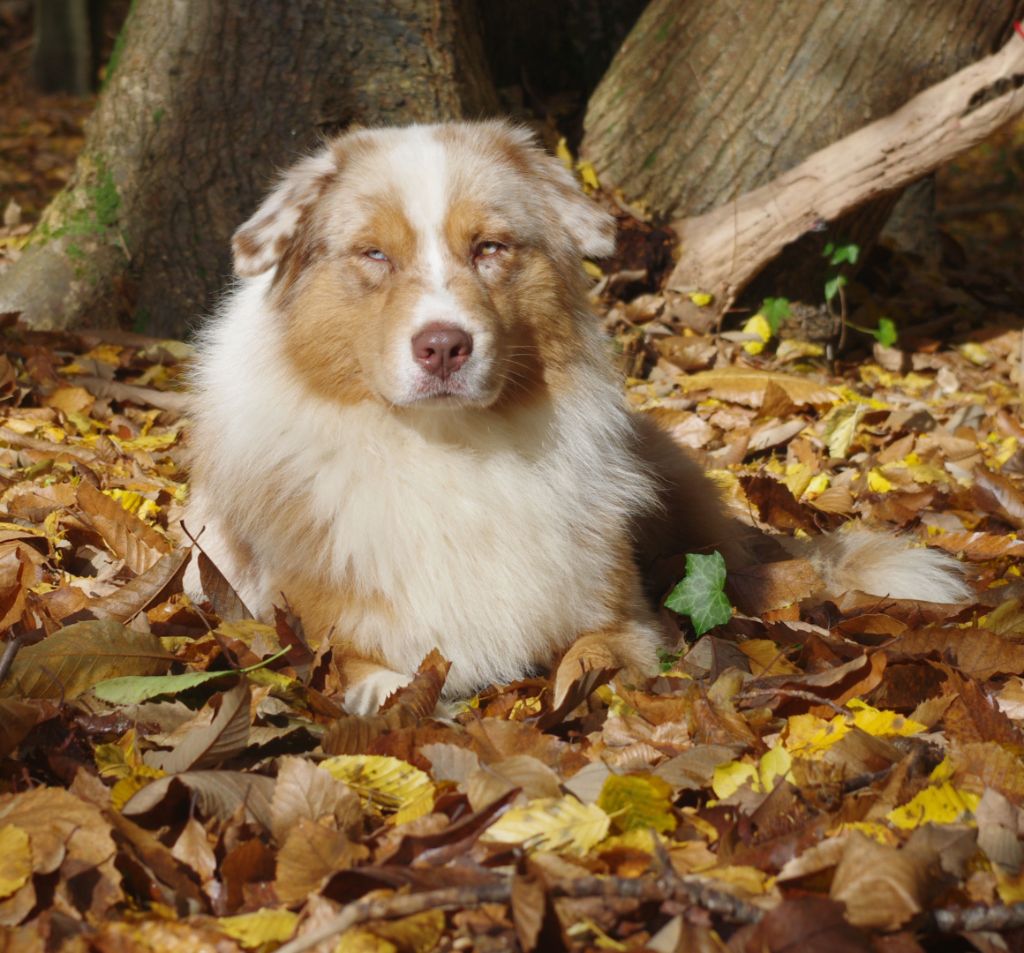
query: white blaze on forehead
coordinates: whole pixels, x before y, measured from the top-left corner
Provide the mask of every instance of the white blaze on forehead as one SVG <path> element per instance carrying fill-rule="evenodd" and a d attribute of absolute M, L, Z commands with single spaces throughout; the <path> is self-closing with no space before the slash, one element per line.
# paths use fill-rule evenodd
<path fill-rule="evenodd" d="M 446 147 L 429 128 L 415 128 L 402 140 L 400 148 L 395 150 L 392 157 L 396 182 L 400 191 L 399 196 L 406 218 L 417 234 L 419 265 L 424 269 L 432 289 L 441 290 L 446 285 L 448 267 L 446 261 L 443 230 L 449 203 L 449 165 Z"/>

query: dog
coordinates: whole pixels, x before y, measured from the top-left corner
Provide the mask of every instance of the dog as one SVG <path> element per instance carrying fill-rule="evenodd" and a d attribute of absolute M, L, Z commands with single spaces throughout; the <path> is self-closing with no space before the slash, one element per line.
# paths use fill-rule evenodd
<path fill-rule="evenodd" d="M 252 611 L 262 617 L 285 598 L 313 640 L 329 639 L 344 676 L 346 710 L 367 714 L 410 679 L 420 660 L 436 647 L 452 663 L 445 694 L 460 696 L 541 670 L 566 650 L 581 665 L 613 665 L 635 675 L 655 672 L 662 630 L 645 592 L 640 566 L 666 553 L 713 547 L 740 561 L 747 544 L 724 513 L 707 478 L 653 423 L 627 412 L 608 349 L 590 312 L 581 258 L 605 258 L 614 250 L 614 219 L 580 191 L 570 172 L 521 128 L 499 121 L 351 131 L 291 167 L 232 240 L 237 283 L 201 337 L 192 384 L 192 495 L 185 521 Z M 883 594 L 954 602 L 965 592 L 952 559 L 873 537 L 828 543 L 820 560 L 834 586 L 853 568 L 859 588 Z"/>

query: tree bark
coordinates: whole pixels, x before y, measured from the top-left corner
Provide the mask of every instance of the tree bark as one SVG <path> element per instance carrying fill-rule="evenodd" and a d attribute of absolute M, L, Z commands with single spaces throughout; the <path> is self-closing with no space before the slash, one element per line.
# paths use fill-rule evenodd
<path fill-rule="evenodd" d="M 881 193 L 893 192 L 983 141 L 1001 127 L 1024 115 L 1024 90 L 1018 83 L 1024 72 L 1024 35 L 1012 37 L 997 54 L 984 58 L 910 100 L 897 111 L 828 146 L 764 186 L 710 212 L 674 223 L 683 250 L 667 286 L 679 292 L 703 291 L 713 296 L 717 313 L 727 308 L 765 262 L 814 228 L 820 219 L 834 220 Z"/>
<path fill-rule="evenodd" d="M 696 216 L 767 182 L 816 151 L 897 108 L 910 97 L 996 49 L 1024 10 L 1023 0 L 901 0 L 833 0 L 823 3 L 789 0 L 743 4 L 725 0 L 651 0 L 588 103 L 582 152 L 594 165 L 604 184 L 620 187 L 627 198 L 642 201 L 660 218 Z"/>
<path fill-rule="evenodd" d="M 353 123 L 396 123 L 478 116 L 495 111 L 495 98 L 468 0 L 409 0 L 400 4 L 376 4 L 344 0 L 135 0 L 70 183 L 51 203 L 23 256 L 0 277 L 0 311 L 19 311 L 32 326 L 110 325 L 127 320 L 151 333 L 181 335 L 210 306 L 229 274 L 229 236 L 250 212 L 275 171 L 315 144 L 319 136 Z"/>

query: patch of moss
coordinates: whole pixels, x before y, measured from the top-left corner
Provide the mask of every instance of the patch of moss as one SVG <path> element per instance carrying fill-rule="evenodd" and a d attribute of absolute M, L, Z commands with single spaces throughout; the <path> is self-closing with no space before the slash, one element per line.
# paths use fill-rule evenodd
<path fill-rule="evenodd" d="M 36 230 L 34 240 L 43 243 L 64 236 L 93 236 L 102 234 L 116 225 L 121 203 L 120 196 L 111 172 L 102 160 L 97 163 L 94 181 L 79 191 L 79 196 L 84 193 L 85 201 L 79 207 L 72 209 L 58 207 L 57 220 L 64 216 L 61 225 L 53 227 L 45 219 Z M 74 258 L 74 253 L 71 245 L 67 253 Z"/>
<path fill-rule="evenodd" d="M 106 88 L 117 69 L 124 51 L 127 28 L 135 7 L 135 0 L 132 0 L 123 24 L 116 37 L 111 53 L 104 70 L 102 88 Z"/>

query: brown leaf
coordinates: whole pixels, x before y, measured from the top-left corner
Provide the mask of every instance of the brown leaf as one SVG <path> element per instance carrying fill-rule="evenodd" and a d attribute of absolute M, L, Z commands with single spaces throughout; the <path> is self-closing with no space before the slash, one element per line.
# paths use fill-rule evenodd
<path fill-rule="evenodd" d="M 217 872 L 217 862 L 210 836 L 204 826 L 191 816 L 183 828 L 172 849 L 173 857 L 190 868 L 198 877 L 201 884 L 206 884 L 214 878 Z"/>
<path fill-rule="evenodd" d="M 785 900 L 767 912 L 760 922 L 742 933 L 742 943 L 732 942 L 729 947 L 739 953 L 845 953 L 876 953 L 868 938 L 845 919 L 842 904 L 822 897 L 808 896 Z"/>
<path fill-rule="evenodd" d="M 361 821 L 362 811 L 358 795 L 350 788 L 305 758 L 285 757 L 280 762 L 271 805 L 272 826 L 271 831 L 278 843 L 283 843 L 290 830 L 302 819 L 314 822 L 328 821 L 328 826 L 345 831 L 352 829 Z"/>
<path fill-rule="evenodd" d="M 932 874 L 923 859 L 892 847 L 880 844 L 855 831 L 848 838 L 832 881 L 830 897 L 846 904 L 848 921 L 855 926 L 892 930 L 899 927 L 921 911 L 926 903 L 928 883 Z"/>
<path fill-rule="evenodd" d="M 7 679 L 0 688 L 0 696 L 12 696 L 45 698 L 76 697 L 104 679 L 128 675 L 151 675 L 166 672 L 174 658 L 164 650 L 157 637 L 129 629 L 114 620 L 99 620 L 76 623 L 60 629 L 38 643 L 22 648 L 15 658 Z"/>
<path fill-rule="evenodd" d="M 1012 674 L 1024 671 L 1024 644 L 1008 641 L 984 629 L 968 629 L 931 627 L 905 633 L 885 648 L 890 655 L 932 655 L 955 666 L 966 675 L 984 681 L 996 674 Z"/>
<path fill-rule="evenodd" d="M 141 869 L 137 885 L 147 893 L 153 892 L 154 898 L 173 907 L 185 900 L 196 906 L 202 906 L 202 895 L 183 866 L 184 862 L 163 844 L 155 835 L 116 811 L 108 811 L 103 814 L 110 823 L 119 846 Z M 188 825 L 199 825 L 194 819 L 189 821 Z"/>
<path fill-rule="evenodd" d="M 77 494 L 78 505 L 110 549 L 121 558 L 134 573 L 141 574 L 155 564 L 161 557 L 171 552 L 171 544 L 155 530 L 138 517 L 124 509 L 119 503 L 84 480 L 79 486 Z"/>
<path fill-rule="evenodd" d="M 254 619 L 253 615 L 243 602 L 221 571 L 205 553 L 201 551 L 198 554 L 198 568 L 203 591 L 211 603 L 219 618 L 223 620 L 231 620 Z"/>
<path fill-rule="evenodd" d="M 946 673 L 947 678 L 944 693 L 956 696 L 944 715 L 943 724 L 948 738 L 961 744 L 992 741 L 1024 750 L 1024 732 L 996 706 L 992 699 L 975 681 L 964 678 L 954 670 L 944 665 L 932 663 Z"/>
<path fill-rule="evenodd" d="M 319 892 L 335 873 L 348 869 L 369 856 L 369 849 L 355 842 L 345 833 L 331 826 L 317 823 L 305 817 L 300 817 L 291 830 L 287 831 L 276 859 L 276 893 L 284 903 L 298 903 Z M 321 775 L 328 773 L 315 768 Z"/>
<path fill-rule="evenodd" d="M 786 531 L 801 530 L 815 535 L 820 529 L 811 510 L 797 501 L 786 485 L 768 476 L 750 476 L 741 478 L 741 484 L 748 499 L 757 508 L 760 519 L 776 529 Z"/>
<path fill-rule="evenodd" d="M 1024 528 L 1024 498 L 1012 482 L 1005 477 L 984 467 L 977 467 L 974 471 L 973 495 L 979 507 L 985 512 L 995 514 L 1017 529 Z"/>
<path fill-rule="evenodd" d="M 126 623 L 158 600 L 178 577 L 176 589 L 180 590 L 180 577 L 189 561 L 190 550 L 177 550 L 163 556 L 149 568 L 111 593 L 89 601 L 89 610 L 98 618 L 110 618 Z"/>
<path fill-rule="evenodd" d="M 767 612 L 800 602 L 823 587 L 822 580 L 810 562 L 803 559 L 792 559 L 775 562 L 761 563 L 730 570 L 727 579 L 727 585 L 736 605 L 749 615 L 760 616 Z"/>
<path fill-rule="evenodd" d="M 245 750 L 249 738 L 251 694 L 247 680 L 243 678 L 236 686 L 227 691 L 213 696 L 204 708 L 213 708 L 215 715 L 208 725 L 200 721 L 197 727 L 186 733 L 173 750 L 166 752 L 149 752 L 146 757 L 148 763 L 171 774 L 190 770 L 199 771 L 216 766 Z M 203 719 L 203 711 L 196 718 Z"/>
<path fill-rule="evenodd" d="M 7 758 L 35 726 L 44 720 L 56 714 L 56 707 L 52 702 L 38 701 L 21 701 L 3 697 L 0 701 L 0 758 Z"/>
<path fill-rule="evenodd" d="M 274 857 L 273 852 L 260 839 L 254 838 L 237 845 L 227 853 L 220 867 L 221 878 L 227 895 L 222 898 L 227 911 L 235 911 L 241 906 L 245 897 L 244 891 L 247 886 L 273 881 L 275 876 Z"/>
<path fill-rule="evenodd" d="M 52 874 L 59 870 L 63 874 L 56 882 L 56 895 L 51 902 L 66 910 L 75 910 L 102 918 L 110 907 L 122 900 L 121 877 L 115 866 L 116 851 L 109 824 L 98 809 L 62 789 L 40 787 L 17 794 L 0 795 L 0 829 L 10 825 L 27 833 L 30 841 L 33 872 L 37 875 Z M 68 880 L 83 871 L 91 871 L 91 883 L 78 890 Z"/>
<path fill-rule="evenodd" d="M 240 806 L 244 806 L 246 821 L 258 824 L 269 831 L 272 824 L 271 801 L 275 779 L 261 775 L 225 770 L 186 772 L 157 779 L 145 786 L 124 805 L 122 813 L 131 817 L 141 817 L 152 812 L 164 812 L 171 817 L 181 817 L 193 804 L 198 816 L 226 821 L 231 818 Z"/>
<path fill-rule="evenodd" d="M 517 875 L 513 879 L 510 900 L 511 913 L 517 940 L 524 953 L 531 953 L 537 947 L 537 943 L 544 921 L 547 904 L 547 896 L 545 886 L 539 878 Z"/>
<path fill-rule="evenodd" d="M 784 392 L 794 406 L 827 406 L 835 402 L 836 396 L 830 389 L 815 381 L 806 378 L 775 372 L 738 367 L 727 367 L 692 374 L 679 378 L 678 385 L 683 392 L 706 391 L 720 400 L 731 401 L 752 407 L 761 407 L 768 387 L 773 384 Z"/>
<path fill-rule="evenodd" d="M 982 561 L 1005 556 L 1024 556 L 1024 541 L 1013 536 L 1006 536 L 980 532 L 948 532 L 929 538 L 929 544 L 970 560 Z"/>
<path fill-rule="evenodd" d="M 394 708 L 404 709 L 411 718 L 407 723 L 411 724 L 418 720 L 432 716 L 440 698 L 451 663 L 445 659 L 437 649 L 433 649 L 421 662 L 412 681 L 392 694 L 382 705 L 380 711 L 385 712 Z"/>

